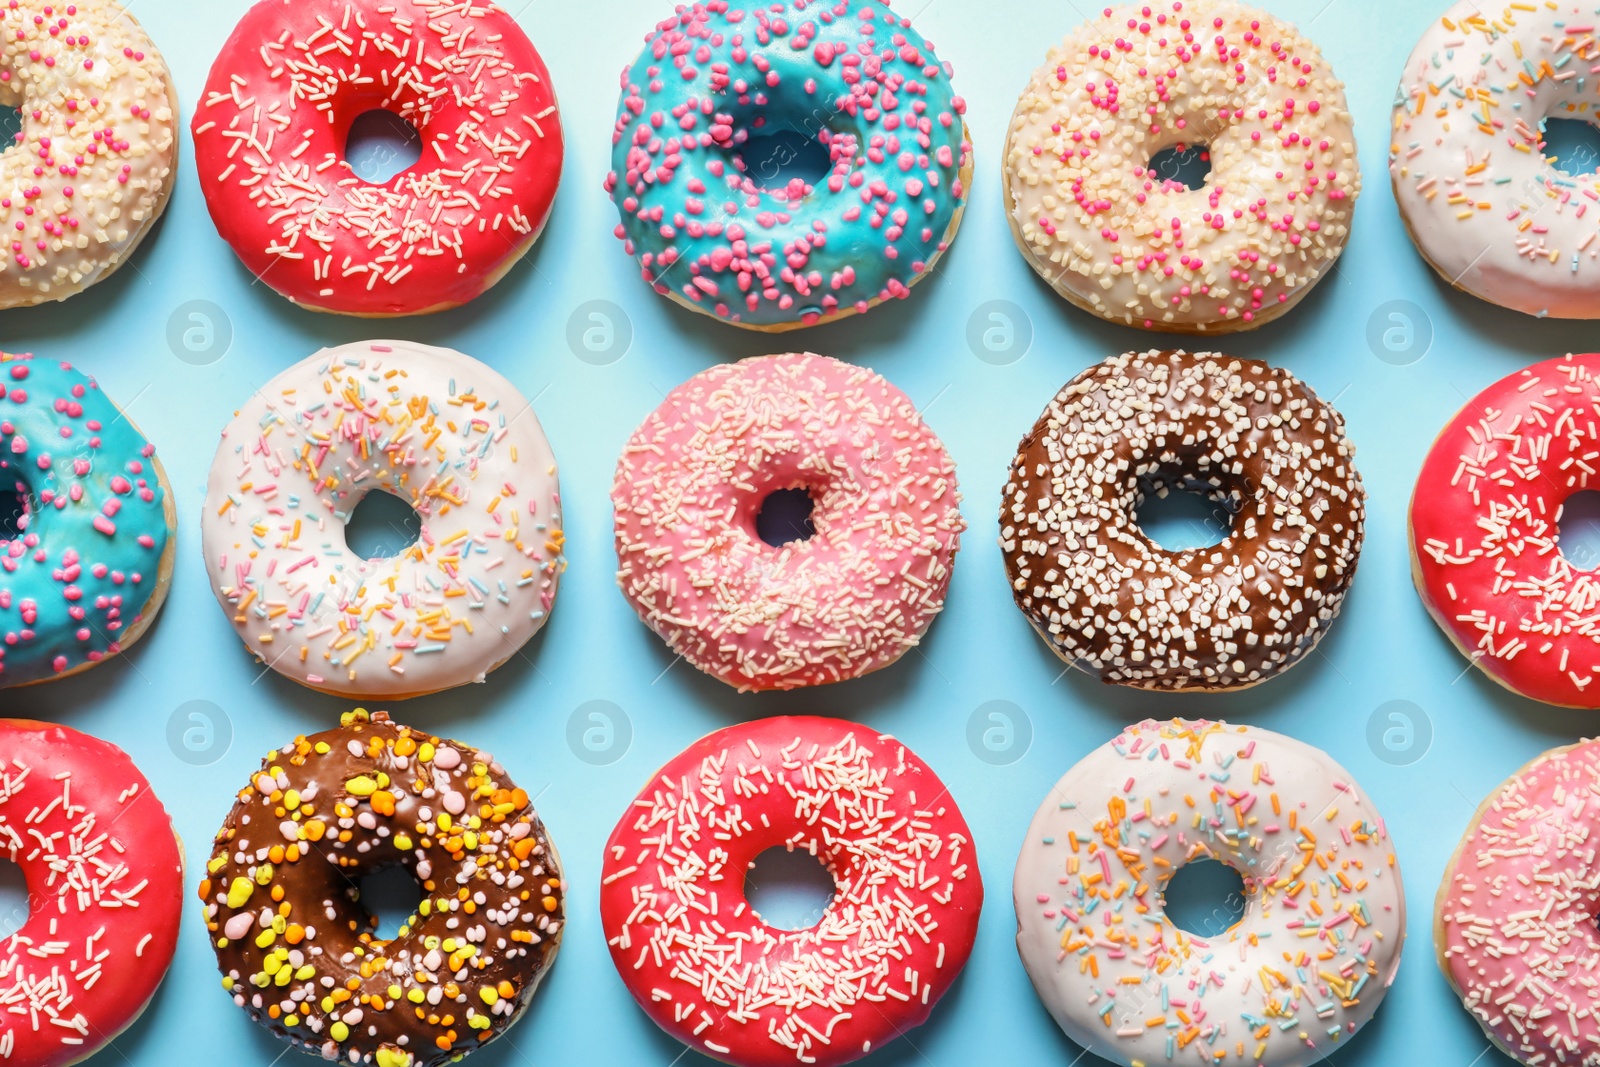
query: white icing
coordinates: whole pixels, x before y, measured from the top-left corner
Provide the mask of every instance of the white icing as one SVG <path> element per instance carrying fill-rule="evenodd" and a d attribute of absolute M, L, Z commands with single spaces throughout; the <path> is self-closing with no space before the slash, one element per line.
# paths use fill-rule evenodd
<path fill-rule="evenodd" d="M 1339 1047 L 1373 1015 L 1398 967 L 1405 930 L 1404 896 L 1392 846 L 1380 817 L 1347 773 L 1322 751 L 1267 730 L 1201 722 L 1146 720 L 1097 749 L 1062 777 L 1033 818 L 1014 875 L 1018 951 L 1042 1001 L 1067 1035 L 1094 1053 L 1121 1064 L 1210 1061 L 1212 1052 L 1244 1047 L 1238 1062 L 1291 1067 L 1314 1063 Z M 1203 856 L 1234 866 L 1246 880 L 1243 919 L 1208 940 L 1180 931 L 1163 913 L 1162 891 L 1176 868 Z"/>
<path fill-rule="evenodd" d="M 1566 318 L 1600 318 L 1600 183 L 1592 173 L 1581 179 L 1567 176 L 1545 160 L 1541 147 L 1543 123 L 1548 116 L 1593 121 L 1599 47 L 1593 31 L 1597 21 L 1594 4 L 1543 3 L 1501 7 L 1460 0 L 1426 30 L 1408 61 L 1394 108 L 1390 167 L 1396 200 L 1421 253 L 1447 281 L 1485 300 L 1532 315 Z"/>
<path fill-rule="evenodd" d="M 478 680 L 513 654 L 544 625 L 565 563 L 555 460 L 535 412 L 514 387 L 492 369 L 460 353 L 401 341 L 374 341 L 324 350 L 284 372 L 253 395 L 226 429 L 210 474 L 202 533 L 208 572 L 219 601 L 249 648 L 275 670 L 312 687 L 351 696 L 411 696 Z M 393 558 L 362 560 L 345 545 L 344 521 L 364 496 L 373 490 L 388 490 L 412 504 L 422 519 L 419 541 Z"/>

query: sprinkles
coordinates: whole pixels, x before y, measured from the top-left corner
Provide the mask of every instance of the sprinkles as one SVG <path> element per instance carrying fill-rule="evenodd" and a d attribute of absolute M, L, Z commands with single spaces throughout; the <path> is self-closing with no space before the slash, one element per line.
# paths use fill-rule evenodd
<path fill-rule="evenodd" d="M 22 128 L 0 165 L 0 233 L 0 309 L 65 299 L 110 275 L 129 257 L 163 211 L 173 188 L 178 147 L 176 97 L 167 65 L 138 22 L 120 3 L 86 0 L 66 5 L 6 0 L 0 8 L 0 93 L 21 112 Z"/>
<path fill-rule="evenodd" d="M 327 1059 L 392 1067 L 436 1067 L 483 1046 L 505 1031 L 526 1008 L 558 951 L 567 889 L 553 847 L 527 793 L 512 784 L 493 755 L 391 722 L 386 713 L 358 709 L 342 716 L 340 728 L 297 739 L 267 756 L 220 828 L 199 894 L 223 979 L 234 1002 L 274 1035 Z M 361 877 L 394 866 L 404 867 L 420 885 L 424 898 L 392 939 L 375 938 L 376 920 L 358 903 Z"/>
<path fill-rule="evenodd" d="M 1340 414 L 1291 374 L 1262 362 L 1214 354 L 1152 351 L 1116 356 L 1080 374 L 1061 390 L 1020 445 L 1001 503 L 1001 542 L 1016 604 L 1060 658 L 1111 683 L 1154 689 L 1235 689 L 1257 684 L 1299 662 L 1326 633 L 1354 576 L 1364 535 L 1365 495 Z M 1213 547 L 1169 553 L 1139 530 L 1135 516 L 1147 493 L 1164 494 L 1172 488 L 1207 495 L 1228 515 L 1228 537 Z"/>
<path fill-rule="evenodd" d="M 23 508 L 15 535 L 0 534 L 0 689 L 67 676 L 90 668 L 130 648 L 154 622 L 169 589 L 174 565 L 176 508 L 153 447 L 89 376 L 69 364 L 0 352 L 0 489 L 12 492 Z"/>
<path fill-rule="evenodd" d="M 138 1016 L 160 985 L 175 952 L 183 889 L 183 859 L 170 818 L 129 756 L 113 745 L 62 726 L 3 719 L 0 730 L 0 854 L 21 869 L 28 886 L 28 921 L 0 943 L 0 1061 L 32 1067 L 62 1067 L 92 1055 Z"/>
<path fill-rule="evenodd" d="M 1600 618 L 1600 583 L 1593 568 L 1562 553 L 1558 528 L 1565 501 L 1574 493 L 1600 487 L 1595 468 L 1600 430 L 1600 354 L 1548 359 L 1500 380 L 1473 398 L 1440 433 L 1420 470 L 1410 510 L 1411 548 L 1416 585 L 1434 620 L 1471 662 L 1511 690 L 1547 703 L 1584 708 L 1600 708 Z"/>
<path fill-rule="evenodd" d="M 657 772 L 610 836 L 602 868 L 601 916 L 614 963 L 635 1000 L 670 1036 L 731 1064 L 802 1063 L 829 1067 L 851 1061 L 922 1023 L 962 969 L 973 946 L 983 893 L 970 831 L 944 786 L 923 762 L 892 738 L 837 719 L 780 717 L 722 729 L 695 743 Z M 770 927 L 754 912 L 744 894 L 744 873 L 762 851 L 777 846 L 808 852 L 828 868 L 836 884 L 835 896 L 817 925 L 793 931 Z"/>
<path fill-rule="evenodd" d="M 369 316 L 422 314 L 461 305 L 495 284 L 534 243 L 548 218 L 564 158 L 561 126 L 548 71 L 527 35 L 504 8 L 474 0 L 261 0 L 243 17 L 214 63 L 192 125 L 201 185 L 216 227 L 253 275 L 292 301 L 314 309 Z M 378 108 L 405 119 L 420 134 L 422 159 L 381 185 L 358 177 L 344 156 L 351 125 L 358 116 Z"/>
<path fill-rule="evenodd" d="M 1007 138 L 1004 163 L 1008 212 L 1015 240 L 1032 267 L 1072 304 L 1110 321 L 1161 331 L 1214 334 L 1252 328 L 1283 315 L 1332 269 L 1347 239 L 1361 185 L 1353 127 L 1342 87 L 1314 44 L 1286 22 L 1237 3 L 1171 0 L 1161 5 L 1110 8 L 1051 50 L 1018 100 Z M 1190 190 L 1152 162 L 1166 148 L 1204 146 L 1212 167 L 1204 186 Z"/>
<path fill-rule="evenodd" d="M 1395 853 L 1384 822 L 1346 772 L 1321 751 L 1270 730 L 1175 718 L 1132 725 L 1068 771 L 1035 814 L 1017 866 L 1014 887 L 1019 952 L 1036 990 L 1066 1035 L 1096 1054 L 1125 1065 L 1196 1061 L 1282 1067 L 1315 1062 L 1341 1046 L 1374 1015 L 1396 973 L 1405 937 L 1405 900 Z M 1185 931 L 1165 915 L 1163 892 L 1178 868 L 1200 859 L 1218 860 L 1240 873 L 1244 884 L 1243 918 L 1217 933 Z"/>
<path fill-rule="evenodd" d="M 1544 135 L 1548 118 L 1595 122 L 1600 101 L 1600 49 L 1594 33 L 1595 6 L 1567 0 L 1499 5 L 1459 0 L 1420 39 L 1409 60 L 1393 107 L 1390 169 L 1396 199 L 1411 235 L 1423 257 L 1447 282 L 1492 303 L 1538 317 L 1590 319 L 1600 317 L 1600 209 L 1600 177 L 1595 159 L 1556 160 L 1548 156 Z"/>
<path fill-rule="evenodd" d="M 904 394 L 873 372 L 813 354 L 786 354 L 715 366 L 674 389 L 630 438 L 618 463 L 613 490 L 619 585 L 643 621 L 693 666 L 742 690 L 787 689 L 854 678 L 888 665 L 915 646 L 941 608 L 964 525 L 953 460 Z M 758 537 L 755 520 L 770 493 L 803 488 L 813 502 L 811 538 L 772 547 Z"/>
<path fill-rule="evenodd" d="M 750 329 L 785 330 L 833 320 L 909 294 L 911 286 L 928 274 L 956 235 L 974 166 L 963 100 L 952 92 L 949 66 L 937 60 L 932 46 L 881 0 L 780 0 L 745 9 L 721 0 L 683 4 L 648 35 L 641 56 L 624 72 L 607 186 L 621 217 L 616 233 L 653 289 L 692 309 Z M 775 135 L 794 135 L 827 153 L 826 173 L 811 181 L 781 175 L 799 151 Z"/>
<path fill-rule="evenodd" d="M 1499 786 L 1478 809 L 1448 865 L 1437 896 L 1435 924 L 1437 960 L 1448 981 L 1495 1046 L 1524 1064 L 1576 1065 L 1591 1062 L 1600 1027 L 1595 1015 L 1592 973 L 1596 953 L 1593 933 L 1596 797 L 1600 792 L 1600 742 L 1589 740 L 1543 753 Z"/>
<path fill-rule="evenodd" d="M 202 525 L 203 546 L 216 597 L 251 651 L 275 670 L 312 688 L 339 694 L 410 696 L 482 680 L 543 628 L 566 562 L 555 460 L 532 407 L 511 384 L 487 366 L 454 351 L 389 340 L 325 349 L 276 377 L 253 395 L 225 430 L 211 472 Z M 362 559 L 345 542 L 344 523 L 370 492 L 388 492 L 411 505 L 421 522 L 418 540 L 386 558 Z"/>

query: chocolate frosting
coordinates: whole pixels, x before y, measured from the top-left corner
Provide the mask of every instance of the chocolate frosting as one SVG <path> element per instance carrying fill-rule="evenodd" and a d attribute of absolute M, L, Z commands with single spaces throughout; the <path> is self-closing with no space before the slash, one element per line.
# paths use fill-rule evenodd
<path fill-rule="evenodd" d="M 1290 667 L 1313 648 L 1337 613 L 1356 567 L 1363 536 L 1365 496 L 1340 414 L 1293 375 L 1262 362 L 1207 353 L 1156 351 L 1121 355 L 1086 370 L 1061 390 L 1023 441 L 1011 467 L 1000 513 L 1001 543 L 1015 601 L 1057 655 L 1110 683 L 1160 690 L 1246 688 Z M 1174 552 L 1163 550 L 1141 531 L 1135 517 L 1146 493 L 1169 488 L 1202 492 L 1221 504 L 1228 537 L 1213 547 Z"/>
<path fill-rule="evenodd" d="M 301 738 L 270 754 L 245 788 L 218 833 L 200 894 L 224 982 L 235 1002 L 274 1034 L 326 1057 L 389 1067 L 443 1064 L 482 1045 L 506 1030 L 526 1006 L 555 956 L 564 920 L 565 887 L 557 856 L 526 793 L 514 786 L 490 754 L 391 722 L 385 713 L 357 710 L 342 717 L 340 728 Z M 391 941 L 375 939 L 376 920 L 358 901 L 362 877 L 396 865 L 407 868 L 426 895 Z"/>

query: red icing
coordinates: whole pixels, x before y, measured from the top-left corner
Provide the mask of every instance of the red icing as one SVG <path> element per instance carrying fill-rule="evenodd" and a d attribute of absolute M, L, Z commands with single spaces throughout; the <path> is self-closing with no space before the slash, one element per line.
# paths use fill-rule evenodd
<path fill-rule="evenodd" d="M 895 739 L 849 722 L 815 717 L 782 717 L 726 728 L 699 740 L 661 769 L 630 808 L 608 840 L 602 871 L 601 916 L 614 962 L 633 996 L 659 1026 L 696 1050 L 735 1064 L 840 1064 L 858 1058 L 923 1022 L 957 977 L 973 946 L 983 893 L 970 830 L 945 787 L 924 763 Z M 769 927 L 754 914 L 744 895 L 743 874 L 762 851 L 785 844 L 814 851 L 835 876 L 836 894 L 819 925 L 798 932 Z"/>
<path fill-rule="evenodd" d="M 548 217 L 564 158 L 562 132 L 548 70 L 522 28 L 500 7 L 425 0 L 261 0 L 241 20 L 216 60 L 193 120 L 197 165 L 208 206 L 219 231 L 253 274 L 298 304 L 350 314 L 408 314 L 458 305 L 482 293 L 529 247 Z M 383 108 L 409 120 L 422 134 L 422 159 L 381 186 L 358 179 L 343 158 L 350 127 L 359 114 Z M 288 124 L 270 121 L 273 108 Z"/>
<path fill-rule="evenodd" d="M 26 925 L 0 944 L 0 1061 L 11 1067 L 58 1067 L 89 1055 L 135 1019 L 161 982 L 175 951 L 182 894 L 182 859 L 170 818 L 131 759 L 114 745 L 64 727 L 20 720 L 0 720 L 0 848 L 24 871 L 31 911 Z"/>
<path fill-rule="evenodd" d="M 1587 353 L 1541 362 L 1498 381 L 1472 399 L 1443 430 L 1425 460 L 1411 504 L 1410 523 L 1419 590 L 1436 621 L 1488 674 L 1515 691 L 1546 703 L 1600 709 L 1600 571 L 1582 568 L 1563 556 L 1556 543 L 1561 506 L 1574 492 L 1600 488 L 1595 470 L 1600 448 L 1600 355 Z"/>

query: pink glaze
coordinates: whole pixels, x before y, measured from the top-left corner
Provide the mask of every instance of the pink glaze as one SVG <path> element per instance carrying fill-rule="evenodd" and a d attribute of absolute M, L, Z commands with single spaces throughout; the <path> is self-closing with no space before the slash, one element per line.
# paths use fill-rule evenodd
<path fill-rule="evenodd" d="M 29 919 L 15 934 L 0 941 L 0 1061 L 11 1067 L 58 1067 L 84 1059 L 112 1039 L 138 1016 L 161 982 L 174 955 L 182 895 L 182 857 L 169 815 L 126 753 L 111 744 L 65 727 L 23 720 L 0 719 L 0 854 L 20 867 L 28 885 Z"/>
<path fill-rule="evenodd" d="M 1600 996 L 1595 977 L 1600 960 L 1600 932 L 1593 923 L 1600 897 L 1596 889 L 1595 834 L 1600 828 L 1600 741 L 1592 740 L 1544 753 L 1502 784 L 1471 824 L 1447 870 L 1438 898 L 1436 933 L 1441 965 L 1467 1008 L 1499 1047 L 1525 1064 L 1591 1064 L 1600 1037 Z"/>
<path fill-rule="evenodd" d="M 1537 363 L 1502 379 L 1475 396 L 1440 433 L 1419 474 L 1410 512 L 1411 538 L 1418 588 L 1436 621 L 1477 666 L 1507 687 L 1533 699 L 1571 707 L 1600 708 L 1600 629 L 1595 620 L 1600 598 L 1600 573 L 1570 561 L 1559 548 L 1558 525 L 1564 501 L 1578 491 L 1600 488 L 1594 465 L 1600 440 L 1595 411 L 1600 402 L 1600 354 L 1566 356 Z"/>
<path fill-rule="evenodd" d="M 674 390 L 633 435 L 619 460 L 613 492 L 620 586 L 643 620 L 692 665 L 742 690 L 784 689 L 854 678 L 890 664 L 916 644 L 942 606 L 963 523 L 953 461 L 907 397 L 878 374 L 826 357 L 788 353 L 709 368 Z M 757 537 L 755 519 L 773 491 L 804 488 L 813 500 L 814 537 L 774 548 Z"/>

